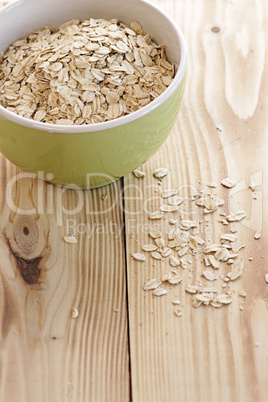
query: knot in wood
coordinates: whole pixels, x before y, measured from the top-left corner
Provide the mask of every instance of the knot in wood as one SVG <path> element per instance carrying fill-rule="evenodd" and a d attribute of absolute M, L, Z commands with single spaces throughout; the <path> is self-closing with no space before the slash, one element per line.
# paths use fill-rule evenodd
<path fill-rule="evenodd" d="M 219 33 L 220 31 L 220 27 L 216 26 L 212 27 L 211 31 L 215 33 Z"/>
<path fill-rule="evenodd" d="M 37 226 L 35 220 L 28 216 L 17 215 L 14 221 L 13 232 L 15 241 L 18 247 L 23 253 L 25 255 L 29 255 L 36 249 L 38 242 L 39 235 Z"/>

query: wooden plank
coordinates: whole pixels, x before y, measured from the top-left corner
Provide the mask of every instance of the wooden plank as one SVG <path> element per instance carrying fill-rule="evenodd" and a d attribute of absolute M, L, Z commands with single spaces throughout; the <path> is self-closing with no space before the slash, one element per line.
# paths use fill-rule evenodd
<path fill-rule="evenodd" d="M 125 203 L 131 364 L 133 401 L 215 402 L 252 401 L 265 402 L 268 398 L 268 345 L 267 341 L 268 321 L 268 289 L 264 277 L 267 272 L 268 231 L 267 227 L 268 207 L 264 200 L 268 195 L 268 170 L 266 159 L 268 144 L 268 110 L 267 28 L 268 17 L 266 2 L 218 1 L 154 0 L 156 4 L 172 15 L 184 32 L 189 46 L 189 64 L 186 90 L 182 107 L 172 134 L 157 154 L 141 168 L 147 174 L 143 180 L 130 175 L 125 178 Z M 154 261 L 147 253 L 145 263 L 132 260 L 131 253 L 142 251 L 142 245 L 153 242 L 148 236 L 148 226 L 159 225 L 165 237 L 170 227 L 168 214 L 160 221 L 149 221 L 147 212 L 155 210 L 163 203 L 160 196 L 161 189 L 176 188 L 185 199 L 182 205 L 182 214 L 202 220 L 209 218 L 197 213 L 188 197 L 212 182 L 217 182 L 217 191 L 226 201 L 220 212 L 228 214 L 233 211 L 244 210 L 248 216 L 238 224 L 225 226 L 219 223 L 219 211 L 210 214 L 209 219 L 200 231 L 208 243 L 218 240 L 220 233 L 229 232 L 230 227 L 238 226 L 238 238 L 247 245 L 240 253 L 245 257 L 245 267 L 242 277 L 227 286 L 233 296 L 233 303 L 216 310 L 207 305 L 194 309 L 191 303 L 191 296 L 185 293 L 186 284 L 210 283 L 200 278 L 204 266 L 198 257 L 189 256 L 193 263 L 181 272 L 184 281 L 177 286 L 163 285 L 168 291 L 167 296 L 153 297 L 151 292 L 143 292 L 143 285 L 149 278 L 159 278 L 169 269 L 169 262 Z M 157 167 L 167 167 L 170 172 L 160 186 L 151 174 Z M 225 176 L 234 179 L 237 183 L 233 189 L 227 190 L 219 184 Z M 182 317 L 175 317 L 173 299 L 181 299 Z M 247 187 L 252 180 L 256 185 L 255 193 Z M 237 294 L 244 289 L 247 294 L 245 300 Z M 260 240 L 253 239 L 256 231 L 262 232 Z M 217 280 L 217 285 L 223 290 L 221 281 Z"/>
<path fill-rule="evenodd" d="M 0 384 L 0 401 L 10 402 L 109 401 L 129 401 L 129 371 L 125 271 L 122 210 L 122 201 L 118 196 L 121 190 L 120 181 L 101 190 L 85 191 L 66 190 L 43 182 L 19 171 L 1 156 L 1 184 L 0 199 L 1 215 L 0 310 L 0 365 L 1 369 Z M 63 238 L 74 233 L 78 244 L 66 243 Z M 79 314 L 75 319 L 72 314 L 75 308 Z"/>

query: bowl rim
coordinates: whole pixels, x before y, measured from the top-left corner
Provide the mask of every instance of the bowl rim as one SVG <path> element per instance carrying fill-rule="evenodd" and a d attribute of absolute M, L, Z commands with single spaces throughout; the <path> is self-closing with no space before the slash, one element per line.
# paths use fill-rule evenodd
<path fill-rule="evenodd" d="M 145 3 L 150 7 L 154 9 L 165 17 L 176 32 L 179 39 L 180 47 L 180 62 L 172 82 L 165 91 L 147 105 L 138 110 L 131 113 L 125 116 L 119 117 L 113 120 L 103 122 L 81 125 L 59 125 L 51 123 L 38 122 L 30 118 L 20 116 L 15 113 L 8 110 L 1 105 L 0 106 L 0 123 L 2 118 L 6 119 L 23 126 L 42 131 L 54 133 L 60 133 L 64 134 L 73 133 L 87 133 L 112 129 L 134 121 L 150 113 L 161 105 L 172 95 L 182 82 L 186 72 L 188 61 L 188 49 L 186 41 L 182 32 L 178 25 L 175 22 L 167 13 L 147 0 L 139 0 L 144 3 Z M 0 10 L 0 15 L 3 10 L 17 2 L 17 0 L 9 0 Z"/>

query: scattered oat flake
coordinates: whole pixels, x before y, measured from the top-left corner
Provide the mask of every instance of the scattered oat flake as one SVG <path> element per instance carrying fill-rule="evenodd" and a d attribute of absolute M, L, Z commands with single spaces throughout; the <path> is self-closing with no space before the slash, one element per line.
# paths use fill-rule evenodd
<path fill-rule="evenodd" d="M 215 258 L 219 261 L 228 261 L 229 257 L 229 253 L 228 249 L 224 248 L 217 250 L 215 254 Z"/>
<path fill-rule="evenodd" d="M 235 280 L 241 276 L 243 272 L 244 264 L 244 260 L 245 259 L 241 258 L 235 263 L 234 264 L 232 272 L 230 276 L 230 280 Z"/>
<path fill-rule="evenodd" d="M 148 233 L 151 238 L 155 239 L 161 237 L 161 233 L 160 230 L 149 230 L 149 231 Z"/>
<path fill-rule="evenodd" d="M 181 313 L 180 309 L 176 309 L 175 308 L 174 313 L 177 317 L 181 317 L 182 315 L 182 311 Z"/>
<path fill-rule="evenodd" d="M 138 261 L 145 261 L 146 258 L 144 254 L 140 253 L 135 253 L 133 254 L 132 255 L 133 259 L 134 259 Z"/>
<path fill-rule="evenodd" d="M 255 239 L 257 240 L 261 238 L 261 233 L 260 232 L 256 232 L 254 236 Z"/>
<path fill-rule="evenodd" d="M 232 302 L 232 298 L 231 295 L 227 294 L 221 294 L 217 296 L 216 299 L 219 302 L 223 304 L 230 304 Z"/>
<path fill-rule="evenodd" d="M 136 170 L 132 170 L 134 171 L 132 172 L 134 176 L 138 178 L 142 178 L 145 177 L 145 173 L 137 169 L 134 169 Z"/>
<path fill-rule="evenodd" d="M 195 200 L 195 204 L 198 206 L 203 207 L 205 206 L 205 198 L 201 196 L 197 195 L 195 195 L 194 197 L 193 195 L 193 200 Z"/>
<path fill-rule="evenodd" d="M 242 290 L 239 292 L 239 296 L 244 297 L 246 297 L 247 294 L 246 293 L 244 290 Z"/>
<path fill-rule="evenodd" d="M 211 255 L 210 256 L 209 254 L 208 259 L 210 263 L 214 269 L 219 269 L 220 267 L 220 261 L 215 258 L 215 256 Z"/>
<path fill-rule="evenodd" d="M 172 267 L 176 267 L 180 265 L 180 260 L 172 256 L 171 258 L 170 256 L 169 262 Z"/>
<path fill-rule="evenodd" d="M 175 206 L 179 206 L 184 200 L 184 198 L 180 196 L 175 196 L 171 198 L 168 201 L 169 205 Z"/>
<path fill-rule="evenodd" d="M 204 287 L 206 288 L 202 288 L 201 290 L 198 290 L 204 292 L 208 293 L 212 292 L 213 293 L 217 293 L 218 291 L 216 287 Z"/>
<path fill-rule="evenodd" d="M 203 248 L 203 253 L 206 254 L 218 251 L 221 247 L 221 246 L 217 244 L 212 244 L 214 245 L 209 246 L 204 249 Z"/>
<path fill-rule="evenodd" d="M 215 188 L 217 187 L 217 183 L 213 182 L 206 185 L 208 186 L 206 187 Z"/>
<path fill-rule="evenodd" d="M 240 249 L 245 247 L 245 243 L 238 241 L 231 243 L 231 247 L 233 252 L 236 253 L 240 250 Z"/>
<path fill-rule="evenodd" d="M 197 235 L 194 236 L 194 237 L 198 244 L 200 245 L 204 245 L 205 244 L 205 240 L 199 236 Z"/>
<path fill-rule="evenodd" d="M 249 186 L 249 188 L 253 191 L 255 191 L 256 185 L 257 184 L 253 181 L 250 181 Z"/>
<path fill-rule="evenodd" d="M 191 228 L 196 227 L 198 226 L 197 222 L 189 220 L 182 220 L 179 225 L 180 229 L 183 230 L 189 230 Z"/>
<path fill-rule="evenodd" d="M 163 212 L 175 212 L 179 210 L 179 207 L 174 205 L 163 205 L 159 207 L 159 210 Z"/>
<path fill-rule="evenodd" d="M 162 281 L 163 282 L 164 282 L 168 281 L 171 277 L 171 272 L 164 274 L 161 279 Z"/>
<path fill-rule="evenodd" d="M 213 273 L 207 270 L 206 270 L 202 272 L 202 274 L 207 280 L 212 281 L 216 280 L 217 278 Z"/>
<path fill-rule="evenodd" d="M 171 225 L 175 225 L 177 222 L 178 221 L 174 219 L 170 219 L 169 222 Z"/>
<path fill-rule="evenodd" d="M 185 291 L 192 294 L 196 294 L 199 288 L 198 287 L 198 286 L 191 285 L 187 285 L 185 289 Z"/>
<path fill-rule="evenodd" d="M 203 212 L 206 214 L 211 213 L 217 210 L 218 207 L 224 205 L 224 200 L 213 194 L 206 194 L 205 196 L 198 199 L 195 203 L 199 206 L 204 207 Z"/>
<path fill-rule="evenodd" d="M 231 213 L 228 217 L 227 215 L 227 221 L 230 222 L 240 221 L 246 217 L 246 213 L 243 211 L 241 210 L 236 212 L 232 214 Z"/>
<path fill-rule="evenodd" d="M 77 240 L 75 236 L 73 235 L 71 236 L 64 236 L 64 240 L 66 243 L 73 244 L 77 244 L 78 241 Z"/>
<path fill-rule="evenodd" d="M 152 252 L 151 257 L 157 260 L 162 260 L 162 257 L 160 253 L 156 251 L 154 252 Z"/>
<path fill-rule="evenodd" d="M 166 199 L 167 198 L 168 198 L 177 194 L 178 190 L 176 189 L 170 189 L 166 190 L 163 190 L 161 194 L 162 198 Z"/>
<path fill-rule="evenodd" d="M 157 238 L 155 239 L 155 243 L 158 248 L 162 248 L 165 247 L 165 241 L 164 239 L 160 237 L 161 238 Z"/>
<path fill-rule="evenodd" d="M 237 233 L 238 231 L 238 229 L 236 228 L 231 228 L 230 231 L 232 233 Z"/>
<path fill-rule="evenodd" d="M 73 308 L 71 314 L 72 318 L 77 318 L 79 314 L 79 312 L 77 308 Z"/>
<path fill-rule="evenodd" d="M 177 232 L 176 228 L 173 228 L 173 229 L 169 231 L 168 236 L 168 240 L 174 240 L 177 233 Z"/>
<path fill-rule="evenodd" d="M 162 219 L 164 215 L 164 213 L 160 211 L 156 211 L 152 212 L 149 216 L 149 217 L 151 220 Z"/>
<path fill-rule="evenodd" d="M 202 301 L 200 301 L 195 298 L 192 300 L 192 305 L 194 308 L 198 308 L 199 307 L 203 304 Z"/>
<path fill-rule="evenodd" d="M 222 180 L 221 183 L 224 187 L 231 188 L 232 188 L 236 185 L 236 181 L 232 180 L 228 178 L 226 178 Z"/>
<path fill-rule="evenodd" d="M 181 282 L 182 282 L 183 278 L 180 274 L 173 276 L 169 279 L 168 280 L 169 283 L 172 284 L 177 284 Z"/>
<path fill-rule="evenodd" d="M 178 250 L 178 256 L 181 257 L 187 254 L 189 250 L 189 246 L 187 245 L 182 247 Z"/>
<path fill-rule="evenodd" d="M 154 177 L 158 179 L 162 179 L 164 177 L 168 175 L 168 169 L 166 168 L 159 168 L 155 170 L 153 174 Z"/>
<path fill-rule="evenodd" d="M 146 246 L 145 244 L 142 248 L 143 250 L 149 252 L 157 250 L 157 246 L 152 244 L 147 244 Z"/>
<path fill-rule="evenodd" d="M 267 284 L 268 282 L 268 273 L 265 274 L 265 280 Z"/>
<path fill-rule="evenodd" d="M 181 301 L 176 299 L 172 301 L 172 304 L 175 305 L 180 305 L 181 302 L 179 302 Z"/>
<path fill-rule="evenodd" d="M 213 298 L 214 297 L 213 293 L 201 292 L 203 293 L 197 294 L 195 295 L 196 299 L 202 302 L 210 302 Z"/>
<path fill-rule="evenodd" d="M 194 236 L 190 236 L 189 245 L 189 246 L 192 250 L 196 250 L 198 246 L 198 243 Z"/>
<path fill-rule="evenodd" d="M 144 288 L 145 291 L 149 290 L 153 290 L 160 286 L 162 282 L 157 279 L 150 279 L 149 281 L 145 283 Z"/>
<path fill-rule="evenodd" d="M 166 258 L 167 257 L 170 255 L 172 251 L 169 247 L 165 247 L 161 252 L 162 257 Z"/>
<path fill-rule="evenodd" d="M 210 305 L 215 308 L 221 308 L 223 304 L 219 301 L 216 299 L 214 299 L 210 301 Z"/>
<path fill-rule="evenodd" d="M 235 235 L 231 234 L 222 234 L 221 236 L 221 240 L 226 240 L 232 242 L 236 241 L 237 239 L 237 237 Z"/>
<path fill-rule="evenodd" d="M 158 288 L 160 287 L 156 288 L 153 292 L 153 295 L 156 296 L 163 296 L 163 295 L 167 294 L 167 290 L 163 289 L 165 288 Z"/>

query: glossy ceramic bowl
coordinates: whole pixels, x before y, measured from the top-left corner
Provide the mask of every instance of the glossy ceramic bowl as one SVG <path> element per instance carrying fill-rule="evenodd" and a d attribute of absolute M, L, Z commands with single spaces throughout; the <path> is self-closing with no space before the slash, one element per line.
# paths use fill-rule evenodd
<path fill-rule="evenodd" d="M 73 1 L 61 0 L 15 0 L 0 9 L 0 52 L 5 51 L 10 44 L 32 31 L 38 30 L 45 26 L 56 27 L 67 20 L 75 18 L 82 20 L 92 18 L 118 19 L 127 24 L 137 20 L 141 23 L 145 32 L 149 33 L 157 43 L 165 44 L 168 61 L 177 65 L 175 78 L 169 87 L 155 100 L 138 111 L 131 114 L 108 122 L 79 126 L 67 126 L 44 123 L 21 117 L 0 106 L 0 151 L 12 162 L 27 172 L 38 173 L 48 181 L 70 187 L 92 188 L 106 185 L 130 172 L 142 164 L 157 151 L 169 135 L 178 113 L 184 89 L 187 60 L 187 47 L 180 28 L 162 11 L 145 0 L 77 0 Z"/>

